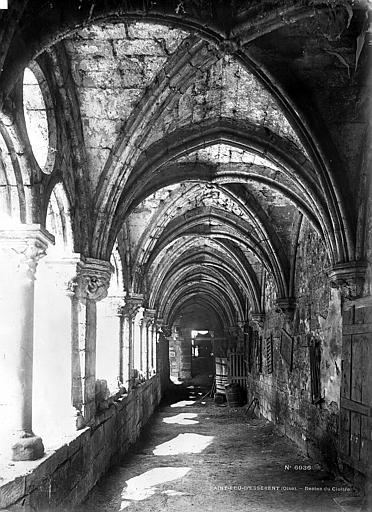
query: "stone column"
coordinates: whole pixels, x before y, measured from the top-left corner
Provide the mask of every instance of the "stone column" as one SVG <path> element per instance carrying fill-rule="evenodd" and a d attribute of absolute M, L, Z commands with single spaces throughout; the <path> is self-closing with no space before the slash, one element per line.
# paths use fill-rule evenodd
<path fill-rule="evenodd" d="M 124 350 L 125 336 L 124 305 L 119 304 L 116 311 L 116 315 L 118 319 L 119 325 L 118 353 L 117 366 L 117 373 L 118 385 L 123 385 L 127 383 L 124 379 Z"/>
<path fill-rule="evenodd" d="M 76 276 L 71 283 L 70 288 L 75 288 L 75 296 L 74 301 L 80 312 L 79 316 L 78 335 L 78 345 L 79 361 L 75 359 L 74 363 L 74 371 L 78 371 L 78 375 L 74 374 L 74 379 L 81 378 L 82 388 L 82 404 L 73 404 L 81 407 L 81 411 L 83 415 L 85 424 L 89 424 L 95 416 L 96 407 L 95 398 L 96 368 L 96 323 L 97 317 L 96 302 L 106 297 L 109 286 L 112 271 L 112 267 L 110 263 L 106 261 L 89 258 L 83 258 Z M 76 337 L 76 324 L 74 330 Z M 75 346 L 75 358 L 77 355 Z"/>
<path fill-rule="evenodd" d="M 49 256 L 41 263 L 37 293 L 40 318 L 36 318 L 35 334 L 37 337 L 35 350 L 39 352 L 36 371 L 35 385 L 38 384 L 38 394 L 41 391 L 42 395 L 39 400 L 38 421 L 41 425 L 45 425 L 49 431 L 59 432 L 61 435 L 82 426 L 82 419 L 80 411 L 73 406 L 72 381 L 73 375 L 74 329 L 76 308 L 74 302 L 75 295 L 74 286 L 71 287 L 71 280 L 76 274 L 81 263 L 79 254 L 71 254 L 58 258 Z M 35 407 L 37 404 L 37 399 L 39 395 L 35 396 Z M 46 425 L 49 419 L 51 426 Z M 54 308 L 49 308 L 52 302 Z"/>
<path fill-rule="evenodd" d="M 138 356 L 138 344 L 139 340 L 138 331 L 139 326 L 137 326 L 135 321 L 143 301 L 143 296 L 139 294 L 128 294 L 125 300 L 124 313 L 125 331 L 128 335 L 124 338 L 125 340 L 124 344 L 128 355 L 127 365 L 128 383 L 128 392 L 133 385 L 133 371 L 134 369 L 138 370 L 140 368 L 135 368 L 135 357 L 138 358 L 135 354 L 135 347 Z M 135 335 L 137 330 L 137 336 Z"/>
<path fill-rule="evenodd" d="M 154 323 L 154 327 L 153 346 L 153 366 L 156 374 L 159 371 L 157 354 L 160 337 L 160 333 L 162 328 L 163 323 L 163 319 L 159 317 L 157 317 Z"/>
<path fill-rule="evenodd" d="M 130 308 L 126 304 L 122 309 L 122 336 L 123 340 L 122 347 L 122 354 L 121 358 L 122 364 L 122 368 L 123 382 L 128 392 L 130 388 L 131 371 L 132 367 L 132 319 L 130 313 Z"/>
<path fill-rule="evenodd" d="M 144 375 L 147 380 L 148 376 L 148 323 L 146 318 L 143 318 L 141 324 L 141 371 L 143 375 Z"/>
<path fill-rule="evenodd" d="M 0 245 L 2 260 L 2 285 L 7 289 L 8 309 L 2 312 L 5 316 L 0 320 L 8 325 L 7 335 L 9 339 L 3 340 L 12 352 L 11 362 L 14 375 L 10 384 L 13 388 L 13 410 L 15 415 L 13 429 L 12 459 L 16 461 L 29 460 L 35 460 L 42 457 L 44 453 L 44 447 L 41 438 L 34 434 L 32 428 L 32 399 L 33 365 L 34 323 L 34 287 L 35 277 L 38 261 L 46 254 L 46 250 L 49 244 L 54 242 L 54 237 L 39 225 L 21 225 L 14 229 L 0 229 Z M 7 269 L 10 273 L 6 275 Z"/>
<path fill-rule="evenodd" d="M 152 374 L 156 374 L 156 351 L 157 335 L 157 331 L 156 324 L 154 321 L 151 326 L 151 335 L 150 339 L 151 341 L 151 362 Z"/>
<path fill-rule="evenodd" d="M 146 370 L 145 368 L 147 356 L 146 351 L 146 322 L 143 318 L 139 320 L 139 341 L 140 339 L 139 348 L 139 368 L 142 375 L 142 376 L 146 375 Z"/>
<path fill-rule="evenodd" d="M 110 394 L 117 393 L 122 387 L 123 382 L 121 361 L 122 357 L 122 307 L 124 303 L 122 295 L 110 295 L 97 304 L 97 378 L 105 380 Z"/>
<path fill-rule="evenodd" d="M 156 354 L 157 373 L 159 373 L 161 381 L 162 392 L 165 390 L 169 382 L 170 375 L 169 356 L 169 339 L 172 333 L 170 327 L 166 325 L 161 323 L 161 319 L 158 320 L 160 327 L 158 333 L 158 340 Z"/>
<path fill-rule="evenodd" d="M 142 318 L 138 311 L 133 320 L 133 368 L 139 372 L 141 372 L 142 360 Z"/>
<path fill-rule="evenodd" d="M 146 309 L 144 313 L 144 321 L 146 325 L 145 328 L 145 341 L 146 351 L 145 349 L 146 357 L 146 377 L 149 378 L 152 376 L 154 367 L 153 364 L 153 328 L 155 317 L 156 310 Z"/>

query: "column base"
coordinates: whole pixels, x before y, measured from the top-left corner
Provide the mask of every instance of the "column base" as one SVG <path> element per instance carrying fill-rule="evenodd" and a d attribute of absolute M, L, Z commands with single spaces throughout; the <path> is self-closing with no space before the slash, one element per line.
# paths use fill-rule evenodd
<path fill-rule="evenodd" d="M 12 459 L 14 461 L 28 461 L 40 459 L 44 456 L 44 446 L 41 438 L 33 435 L 29 435 L 24 437 L 20 437 L 11 447 Z"/>

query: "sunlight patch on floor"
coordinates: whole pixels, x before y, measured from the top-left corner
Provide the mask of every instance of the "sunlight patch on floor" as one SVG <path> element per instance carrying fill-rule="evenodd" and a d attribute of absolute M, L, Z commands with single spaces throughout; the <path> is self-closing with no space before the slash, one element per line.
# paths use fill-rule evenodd
<path fill-rule="evenodd" d="M 185 434 L 180 434 L 173 439 L 167 442 L 161 444 L 156 447 L 153 451 L 153 455 L 175 455 L 185 453 L 200 453 L 208 446 L 213 442 L 214 436 L 207 436 L 198 434 L 190 433 L 183 433 Z"/>
<path fill-rule="evenodd" d="M 169 417 L 163 419 L 163 422 L 169 424 L 175 424 L 184 425 L 197 424 L 200 422 L 195 420 L 192 418 L 196 418 L 199 415 L 195 413 L 180 413 L 176 415 Z"/>
<path fill-rule="evenodd" d="M 168 482 L 176 480 L 185 476 L 192 468 L 187 467 L 160 467 L 149 470 L 142 474 L 126 481 L 126 486 L 123 490 L 121 496 L 122 500 L 120 510 L 121 511 L 130 506 L 131 501 L 142 501 L 154 495 L 158 489 L 158 486 Z M 171 495 L 176 495 L 177 491 L 165 491 L 164 493 Z"/>
<path fill-rule="evenodd" d="M 177 402 L 173 404 L 170 405 L 171 408 L 183 407 L 195 404 L 195 400 L 182 400 L 184 401 Z"/>
<path fill-rule="evenodd" d="M 162 494 L 165 495 L 174 497 L 177 496 L 185 496 L 189 494 L 180 491 L 170 490 L 165 490 L 167 491 L 163 491 Z"/>

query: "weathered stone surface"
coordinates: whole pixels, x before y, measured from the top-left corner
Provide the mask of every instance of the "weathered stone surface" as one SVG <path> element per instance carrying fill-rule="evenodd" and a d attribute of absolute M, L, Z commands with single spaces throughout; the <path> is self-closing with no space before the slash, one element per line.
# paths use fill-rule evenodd
<path fill-rule="evenodd" d="M 273 346 L 273 371 L 253 371 L 249 379 L 250 394 L 259 396 L 261 413 L 271 418 L 304 449 L 319 450 L 338 441 L 339 388 L 355 355 L 341 355 L 341 317 L 347 300 L 371 294 L 371 264 L 358 282 L 358 294 L 340 274 L 353 262 L 363 265 L 372 255 L 370 180 L 370 35 L 367 1 L 336 0 L 320 2 L 199 1 L 157 2 L 146 0 L 87 2 L 51 2 L 14 0 L 0 15 L 0 221 L 45 222 L 57 236 L 57 246 L 108 262 L 116 246 L 120 291 L 141 296 L 144 305 L 156 311 L 169 328 L 189 308 L 217 317 L 221 352 L 233 347 L 242 351 L 250 342 L 240 329 L 256 314 L 266 313 L 265 326 L 258 325 L 263 342 Z M 95 397 L 96 319 L 94 306 L 84 328 L 80 323 L 79 342 L 73 349 L 73 399 L 92 429 L 69 448 L 78 468 L 94 465 L 94 481 L 105 452 L 111 460 L 117 442 L 126 447 L 133 442 L 153 406 L 146 393 L 160 394 L 168 384 L 168 343 L 159 329 L 157 356 L 160 386 L 153 391 L 140 381 L 153 370 L 142 363 L 149 349 L 126 354 L 112 374 L 138 387 L 111 412 L 111 397 Z M 1 269 L 0 294 L 0 329 L 11 325 L 5 312 L 14 272 Z M 57 468 L 48 457 L 39 472 L 40 492 L 27 476 L 26 481 L 37 507 L 43 500 L 44 471 L 53 475 Z M 366 313 L 356 308 L 344 313 L 344 327 L 358 329 L 366 324 Z M 358 433 L 349 431 L 349 444 L 359 465 Z M 51 158 L 49 167 L 38 166 L 40 148 Z M 348 399 L 360 397 L 362 387 L 357 379 Z M 32 126 L 41 130 L 40 147 L 34 141 Z M 136 380 L 131 381 L 131 358 L 135 360 Z M 32 333 L 32 313 L 28 314 L 26 332 Z M 7 356 L 0 352 L 0 379 Z M 355 344 L 366 345 L 365 332 Z M 31 379 L 23 391 L 31 394 Z M 31 395 L 23 403 L 31 410 Z M 182 368 L 182 377 L 189 376 L 189 369 Z M 365 357 L 363 350 L 357 350 L 361 362 Z M 321 354 L 319 369 L 313 362 Z M 336 287 L 329 289 L 328 276 Z M 129 359 L 124 373 L 123 361 Z"/>
<path fill-rule="evenodd" d="M 259 398 L 261 414 L 277 424 L 291 438 L 308 453 L 321 453 L 327 463 L 334 469 L 336 463 L 336 448 L 338 441 L 338 421 L 341 372 L 342 323 L 340 294 L 335 289 L 331 294 L 328 285 L 327 271 L 329 265 L 325 249 L 321 240 L 306 222 L 301 231 L 298 248 L 296 273 L 297 305 L 293 321 L 289 325 L 282 313 L 275 312 L 275 294 L 269 282 L 266 289 L 267 310 L 263 332 L 263 340 L 272 334 L 274 349 L 274 372 L 268 376 L 265 370 L 258 380 L 250 381 L 249 395 Z M 322 345 L 321 366 L 321 391 L 324 402 L 321 406 L 312 403 L 309 351 L 310 340 L 315 337 L 319 339 Z M 288 330 L 293 338 L 293 370 L 289 368 L 288 363 L 283 359 L 280 348 L 282 328 Z"/>
<path fill-rule="evenodd" d="M 160 377 L 156 376 L 149 381 L 134 390 L 131 398 L 122 400 L 123 406 L 120 410 L 112 408 L 112 412 L 108 415 L 106 410 L 97 417 L 97 424 L 93 431 L 89 428 L 78 434 L 75 439 L 55 452 L 47 456 L 31 473 L 16 479 L 0 487 L 0 506 L 12 511 L 18 511 L 20 502 L 24 501 L 26 509 L 30 511 L 52 510 L 57 509 L 62 511 L 79 503 L 100 478 L 114 462 L 118 463 L 132 444 L 137 440 L 142 427 L 147 421 L 159 402 Z M 117 428 L 118 424 L 123 425 L 121 429 Z"/>
<path fill-rule="evenodd" d="M 40 437 L 36 436 L 32 436 L 28 437 L 24 437 L 16 441 L 12 446 L 12 458 L 14 461 L 31 460 L 36 460 L 41 458 L 44 454 L 44 446 L 42 441 Z"/>
<path fill-rule="evenodd" d="M 26 486 L 25 479 L 24 475 L 16 478 L 12 481 L 0 487 L 0 507 L 5 508 L 14 503 L 15 503 L 25 496 Z"/>

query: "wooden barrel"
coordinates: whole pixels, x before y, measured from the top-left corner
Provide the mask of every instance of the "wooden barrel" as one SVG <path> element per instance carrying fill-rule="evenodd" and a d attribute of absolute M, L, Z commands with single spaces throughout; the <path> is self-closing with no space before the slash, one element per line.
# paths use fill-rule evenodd
<path fill-rule="evenodd" d="M 228 381 L 227 358 L 217 357 L 216 356 L 215 361 L 216 373 L 215 371 L 216 379 L 216 393 L 226 395 L 225 385 L 227 385 Z"/>
<path fill-rule="evenodd" d="M 244 403 L 243 391 L 239 384 L 235 383 L 231 383 L 231 384 L 226 385 L 226 390 L 225 388 L 226 394 L 227 402 L 230 407 L 240 407 L 245 404 Z"/>

